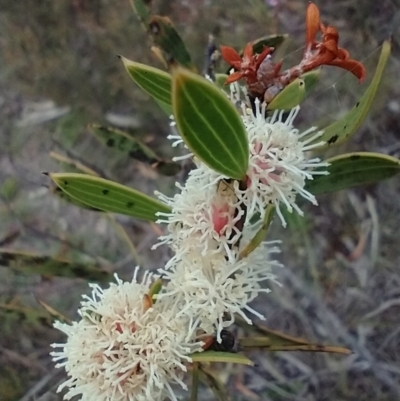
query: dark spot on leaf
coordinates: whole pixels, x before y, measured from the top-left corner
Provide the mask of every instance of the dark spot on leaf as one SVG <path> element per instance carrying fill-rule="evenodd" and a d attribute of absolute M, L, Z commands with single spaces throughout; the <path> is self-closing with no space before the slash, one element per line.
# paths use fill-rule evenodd
<path fill-rule="evenodd" d="M 339 137 L 338 135 L 335 135 L 331 137 L 327 142 L 329 145 L 333 144 L 337 141 Z"/>
<path fill-rule="evenodd" d="M 356 108 L 359 107 L 360 103 L 361 102 L 357 102 L 355 106 Z"/>
<path fill-rule="evenodd" d="M 352 155 L 350 158 L 350 160 L 354 161 L 359 159 L 362 157 L 359 155 Z"/>
<path fill-rule="evenodd" d="M 304 85 L 304 81 L 300 81 L 299 85 L 300 87 Z"/>
<path fill-rule="evenodd" d="M 109 194 L 109 190 L 107 189 L 103 189 L 105 190 L 102 190 L 103 195 L 108 195 Z"/>
<path fill-rule="evenodd" d="M 153 34 L 158 35 L 160 33 L 161 29 L 161 28 L 158 22 L 153 22 L 149 24 L 150 29 Z"/>
<path fill-rule="evenodd" d="M 109 147 L 113 147 L 115 142 L 114 139 L 111 138 L 107 140 L 106 145 Z"/>
<path fill-rule="evenodd" d="M 139 161 L 152 163 L 157 160 L 148 157 L 144 152 L 139 149 L 135 150 L 131 150 L 129 153 L 129 156 Z"/>
<path fill-rule="evenodd" d="M 134 206 L 134 202 L 127 202 L 126 204 L 127 208 L 132 208 Z"/>
<path fill-rule="evenodd" d="M 347 129 L 347 125 L 346 124 L 343 128 L 343 129 Z"/>

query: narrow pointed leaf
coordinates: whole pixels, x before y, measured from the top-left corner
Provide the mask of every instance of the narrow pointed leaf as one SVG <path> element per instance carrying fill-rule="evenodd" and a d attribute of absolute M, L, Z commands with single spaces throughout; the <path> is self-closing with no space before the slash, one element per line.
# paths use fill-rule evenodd
<path fill-rule="evenodd" d="M 184 67 L 195 71 L 196 69 L 193 63 L 192 63 L 190 55 L 185 46 L 184 43 L 168 17 L 153 15 L 148 22 L 148 29 L 155 43 L 163 52 L 168 65 L 175 65 L 176 63 Z"/>
<path fill-rule="evenodd" d="M 266 336 L 264 337 L 248 337 L 240 339 L 239 343 L 241 347 L 249 349 L 250 348 L 261 348 L 265 349 L 269 351 L 294 351 L 317 352 L 336 353 L 343 354 L 347 355 L 353 352 L 347 348 L 335 346 L 329 346 L 321 344 L 314 344 L 310 343 L 304 344 L 293 344 L 290 340 L 286 344 L 279 340 L 279 343 L 275 343 L 273 338 Z"/>
<path fill-rule="evenodd" d="M 200 159 L 212 169 L 230 178 L 241 179 L 245 176 L 248 165 L 248 143 L 245 128 L 239 114 L 231 102 L 215 85 L 203 78 L 187 70 L 177 69 L 173 77 L 173 110 L 178 129 L 188 148 Z"/>
<path fill-rule="evenodd" d="M 321 169 L 329 172 L 329 175 L 316 175 L 313 180 L 307 181 L 306 190 L 314 194 L 314 195 L 336 191 L 357 186 L 369 184 L 381 181 L 392 177 L 400 172 L 400 161 L 396 158 L 377 153 L 362 152 L 345 154 L 327 160 L 330 166 Z"/>
<path fill-rule="evenodd" d="M 112 275 L 102 268 L 89 264 L 71 261 L 62 258 L 43 255 L 22 251 L 11 250 L 0 248 L 0 266 L 8 267 L 14 270 L 25 273 L 49 276 L 53 276 L 75 278 L 79 278 L 91 281 L 102 282 L 107 282 L 112 279 Z"/>
<path fill-rule="evenodd" d="M 322 148 L 339 144 L 349 139 L 356 131 L 360 127 L 368 113 L 372 104 L 380 83 L 387 62 L 390 55 L 391 45 L 389 41 L 385 41 L 383 44 L 377 68 L 371 83 L 360 99 L 356 104 L 344 117 L 325 128 L 322 136 L 315 140 L 316 142 L 323 141 L 327 143 L 319 148 Z"/>
<path fill-rule="evenodd" d="M 283 90 L 274 97 L 267 107 L 268 110 L 288 110 L 293 108 L 300 104 L 304 98 L 306 93 L 305 84 L 304 80 L 301 78 L 297 78 L 283 89 Z"/>
<path fill-rule="evenodd" d="M 103 212 L 103 211 L 97 208 L 92 207 L 72 197 L 65 192 L 53 182 L 50 186 L 50 192 L 55 195 L 60 199 L 61 199 L 65 202 L 78 207 L 84 209 L 97 212 Z"/>
<path fill-rule="evenodd" d="M 155 282 L 154 281 L 150 287 L 149 291 L 149 295 L 153 302 L 153 304 L 155 304 L 157 300 L 157 294 L 161 291 L 162 287 L 162 281 L 159 277 Z"/>
<path fill-rule="evenodd" d="M 145 220 L 152 221 L 157 221 L 156 212 L 170 212 L 170 208 L 163 203 L 158 201 L 143 193 L 115 182 L 83 174 L 77 174 L 58 173 L 49 175 L 59 187 L 70 196 L 87 205 L 104 211 L 123 214 Z"/>
<path fill-rule="evenodd" d="M 165 160 L 161 158 L 145 144 L 139 140 L 134 138 L 127 133 L 115 128 L 102 126 L 97 124 L 91 124 L 89 127 L 90 131 L 100 142 L 104 143 L 107 147 L 115 149 L 132 158 L 149 165 L 161 174 L 169 176 L 170 175 L 176 175 L 180 170 L 180 166 L 176 163 L 171 161 Z"/>
<path fill-rule="evenodd" d="M 239 259 L 242 259 L 246 257 L 260 245 L 262 241 L 264 241 L 267 231 L 272 220 L 274 216 L 275 209 L 275 205 L 268 205 L 263 221 L 261 226 L 257 232 L 246 247 L 240 252 Z"/>
<path fill-rule="evenodd" d="M 170 74 L 166 72 L 147 65 L 131 61 L 123 57 L 120 57 L 129 75 L 136 84 L 156 101 L 168 114 L 172 114 L 172 108 L 171 91 L 172 79 Z"/>
<path fill-rule="evenodd" d="M 37 300 L 40 305 L 53 317 L 53 319 L 57 320 L 63 323 L 72 324 L 72 320 L 65 316 L 61 313 L 56 310 L 43 301 L 39 300 Z"/>
<path fill-rule="evenodd" d="M 205 351 L 203 352 L 195 353 L 188 355 L 194 362 L 218 362 L 231 363 L 242 364 L 252 366 L 255 364 L 252 361 L 243 355 L 237 353 L 233 353 L 213 351 Z"/>

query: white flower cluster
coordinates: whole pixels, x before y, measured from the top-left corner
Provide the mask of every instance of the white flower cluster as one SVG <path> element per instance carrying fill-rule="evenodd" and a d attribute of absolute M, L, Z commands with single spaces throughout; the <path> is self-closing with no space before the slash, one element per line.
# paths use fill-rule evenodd
<path fill-rule="evenodd" d="M 200 351 L 202 343 L 193 339 L 195 328 L 187 317 L 177 317 L 176 312 L 168 304 L 161 302 L 153 303 L 148 294 L 152 276 L 146 275 L 141 283 L 136 282 L 137 268 L 132 282 L 124 282 L 116 277 L 116 284 L 112 283 L 108 289 L 103 290 L 97 285 L 92 285 L 92 297 L 85 296 L 79 311 L 82 320 L 71 325 L 58 322 L 54 326 L 68 335 L 68 341 L 64 344 L 52 344 L 57 351 L 52 352 L 53 359 L 58 362 L 56 367 L 64 367 L 70 378 L 57 389 L 69 388 L 64 398 L 69 399 L 76 395 L 81 395 L 81 401 L 136 401 L 161 400 L 167 397 L 177 400 L 169 383 L 178 383 L 186 390 L 186 386 L 182 380 L 186 368 L 185 363 L 190 362 L 189 354 Z"/>
<path fill-rule="evenodd" d="M 252 240 L 259 229 L 268 205 L 274 205 L 283 224 L 286 225 L 281 208 L 302 212 L 296 203 L 297 194 L 316 204 L 314 196 L 305 190 L 305 182 L 317 173 L 313 169 L 327 165 L 318 159 L 307 159 L 307 152 L 317 145 L 309 145 L 323 134 L 312 129 L 301 134 L 293 126 L 293 121 L 298 112 L 298 108 L 293 109 L 285 119 L 283 112 L 276 112 L 266 119 L 265 105 L 256 100 L 253 106 L 238 99 L 237 93 L 232 92 L 231 99 L 239 108 L 247 132 L 249 145 L 249 165 L 245 180 L 240 182 L 221 175 L 194 158 L 195 166 L 184 185 L 178 184 L 179 192 L 172 199 L 158 192 L 159 198 L 171 207 L 171 213 L 160 213 L 158 223 L 167 224 L 167 232 L 154 247 L 167 244 L 175 254 L 159 272 L 167 282 L 154 299 L 150 289 L 152 278 L 148 273 L 140 284 L 136 281 L 137 269 L 132 282 L 118 281 L 105 290 L 92 284 L 92 297 L 86 296 L 79 311 L 82 320 L 71 325 L 56 323 L 55 327 L 68 335 L 66 344 L 52 344 L 57 350 L 52 353 L 58 367 L 65 367 L 69 378 L 59 389 L 68 388 L 65 399 L 81 394 L 82 401 L 159 401 L 166 397 L 176 399 L 170 384 L 175 383 L 187 388 L 182 380 L 191 353 L 203 351 L 204 343 L 200 340 L 211 335 L 222 341 L 221 331 L 234 323 L 236 313 L 251 324 L 250 316 L 265 318 L 248 304 L 260 293 L 271 291 L 263 285 L 266 281 L 278 283 L 272 269 L 281 266 L 279 262 L 271 260 L 270 256 L 280 251 L 274 242 L 263 242 L 253 250 Z M 183 141 L 174 136 L 175 145 Z M 181 158 L 194 157 L 190 154 Z"/>

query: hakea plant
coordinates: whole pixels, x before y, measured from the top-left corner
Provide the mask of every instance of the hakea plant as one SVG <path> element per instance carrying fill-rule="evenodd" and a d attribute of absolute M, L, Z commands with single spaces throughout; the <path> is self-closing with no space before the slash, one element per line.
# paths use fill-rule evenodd
<path fill-rule="evenodd" d="M 173 252 L 172 259 L 157 272 L 160 278 L 148 274 L 138 283 L 136 269 L 132 283 L 117 279 L 108 289 L 92 286 L 93 295 L 85 298 L 79 311 L 81 320 L 72 324 L 56 323 L 55 327 L 67 334 L 66 344 L 54 344 L 53 357 L 60 367 L 65 367 L 69 378 L 59 389 L 68 388 L 65 399 L 80 394 L 83 401 L 120 401 L 176 399 L 171 385 L 175 383 L 186 389 L 183 373 L 192 369 L 194 377 L 192 396 L 196 399 L 199 362 L 231 362 L 251 364 L 250 360 L 224 344 L 228 329 L 238 316 L 250 325 L 253 318 L 264 319 L 261 311 L 254 310 L 250 304 L 259 293 L 268 293 L 273 282 L 279 285 L 279 263 L 273 257 L 279 250 L 277 241 L 263 241 L 275 211 L 282 225 L 286 226 L 286 212 L 303 214 L 301 203 L 305 200 L 317 205 L 316 195 L 387 178 L 399 172 L 399 160 L 387 156 L 371 153 L 353 153 L 324 160 L 314 157 L 311 152 L 348 139 L 360 125 L 372 102 L 390 52 L 390 43 L 384 42 L 378 67 L 370 85 L 356 106 L 339 121 L 323 129 L 312 127 L 301 132 L 294 126 L 300 103 L 309 81 L 307 74 L 321 65 L 338 66 L 351 72 L 362 82 L 366 70 L 360 62 L 350 59 L 347 51 L 339 47 L 337 29 L 321 24 L 318 8 L 312 3 L 308 6 L 306 22 L 306 43 L 303 60 L 297 65 L 281 73 L 281 63 L 272 61 L 273 49 L 266 45 L 259 54 L 254 52 L 256 41 L 247 45 L 242 56 L 230 47 L 221 47 L 222 56 L 235 70 L 223 77 L 229 89 L 220 87 L 210 76 L 204 77 L 196 73 L 183 43 L 167 19 L 149 14 L 141 2 L 140 17 L 151 28 L 158 55 L 164 53 L 172 74 L 122 58 L 129 75 L 173 117 L 174 145 L 182 144 L 185 154 L 175 160 L 190 159 L 194 164 L 185 182 L 177 184 L 177 193 L 171 197 L 157 192 L 159 200 L 114 182 L 84 174 L 49 174 L 57 185 L 74 202 L 104 211 L 124 214 L 164 225 L 165 232 L 154 246 L 168 246 Z M 255 345 L 269 347 L 270 339 L 263 343 L 259 338 Z M 315 41 L 319 30 L 322 34 L 322 42 Z M 246 346 L 252 346 L 251 339 L 246 338 Z M 172 38 L 177 45 L 170 48 Z"/>

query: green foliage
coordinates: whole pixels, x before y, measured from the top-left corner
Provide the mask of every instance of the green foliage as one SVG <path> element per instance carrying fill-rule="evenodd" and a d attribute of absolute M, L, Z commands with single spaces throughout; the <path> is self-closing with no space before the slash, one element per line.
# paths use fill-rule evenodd
<path fill-rule="evenodd" d="M 283 89 L 283 90 L 274 97 L 267 107 L 268 110 L 289 110 L 295 107 L 301 103 L 304 98 L 306 93 L 305 82 L 302 78 L 297 78 Z"/>
<path fill-rule="evenodd" d="M 84 174 L 64 173 L 58 173 L 56 174 L 49 174 L 53 181 L 65 192 L 70 196 L 87 205 L 104 211 L 122 214 L 149 221 L 157 221 L 156 212 L 170 212 L 170 208 L 166 205 L 138 191 L 120 184 L 101 178 Z"/>
<path fill-rule="evenodd" d="M 245 176 L 248 164 L 248 147 L 246 131 L 240 116 L 231 102 L 215 85 L 200 76 L 183 69 L 177 69 L 173 76 L 172 97 L 174 114 L 178 129 L 188 148 L 200 159 L 212 169 L 230 178 L 241 179 Z"/>
<path fill-rule="evenodd" d="M 177 163 L 160 158 L 156 153 L 141 141 L 132 137 L 132 136 L 127 133 L 115 128 L 102 126 L 97 124 L 93 124 L 89 126 L 91 132 L 96 138 L 107 146 L 107 147 L 115 149 L 125 154 L 130 157 L 147 164 L 154 168 L 159 174 L 170 176 L 176 175 L 180 171 L 180 167 Z"/>
<path fill-rule="evenodd" d="M 356 104 L 344 117 L 325 128 L 323 135 L 315 140 L 315 142 L 323 141 L 327 143 L 321 147 L 321 148 L 339 144 L 349 139 L 361 125 L 366 117 L 370 109 L 382 78 L 386 64 L 390 55 L 391 45 L 389 41 L 385 41 L 383 44 L 377 68 L 371 83 L 360 99 Z"/>
<path fill-rule="evenodd" d="M 0 196 L 4 197 L 8 201 L 12 200 L 15 196 L 18 190 L 18 186 L 17 181 L 13 178 L 9 177 L 4 180 L 4 181 L 0 187 Z"/>
<path fill-rule="evenodd" d="M 173 25 L 168 17 L 159 16 L 155 15 L 150 17 L 148 24 L 148 28 L 155 44 L 163 51 L 165 59 L 168 65 L 173 65 L 177 63 L 183 67 L 194 70 L 197 70 L 192 62 L 190 55 L 185 46 L 181 38 L 173 26 Z"/>
<path fill-rule="evenodd" d="M 317 84 L 319 80 L 321 74 L 321 70 L 319 69 L 317 70 L 309 71 L 309 72 L 302 74 L 300 78 L 304 80 L 305 86 L 305 94 L 308 95 L 314 88 Z"/>
<path fill-rule="evenodd" d="M 244 258 L 257 248 L 264 240 L 268 230 L 270 224 L 274 216 L 275 210 L 275 205 L 267 205 L 266 212 L 260 228 L 245 248 L 241 251 L 239 255 L 240 259 Z"/>
<path fill-rule="evenodd" d="M 81 278 L 89 281 L 104 282 L 109 282 L 112 278 L 111 274 L 100 267 L 83 263 L 71 261 L 58 257 L 45 256 L 29 252 L 18 251 L 0 248 L 0 266 L 8 267 L 16 271 L 25 273 L 43 275 L 51 277 L 52 276 L 75 278 Z"/>
<path fill-rule="evenodd" d="M 324 171 L 328 171 L 330 175 L 316 175 L 313 180 L 307 181 L 306 190 L 315 195 L 325 193 L 332 192 L 357 186 L 374 183 L 392 177 L 400 172 L 400 161 L 396 158 L 377 153 L 363 152 L 352 153 L 340 155 L 327 160 L 330 166 L 316 170 Z"/>
<path fill-rule="evenodd" d="M 236 353 L 223 352 L 215 351 L 205 351 L 201 352 L 195 353 L 188 355 L 194 362 L 211 362 L 213 363 L 218 362 L 231 363 L 242 364 L 252 366 L 255 364 L 252 361 L 243 355 Z"/>
<path fill-rule="evenodd" d="M 276 50 L 279 46 L 283 44 L 284 41 L 288 38 L 288 34 L 274 34 L 272 35 L 268 35 L 257 39 L 252 42 L 253 50 L 254 54 L 258 54 L 262 52 L 263 51 L 265 47 L 272 47 Z"/>
<path fill-rule="evenodd" d="M 137 85 L 147 93 L 154 99 L 155 99 L 162 109 L 168 114 L 172 114 L 171 87 L 171 83 L 172 79 L 170 74 L 161 70 L 142 64 L 131 61 L 121 56 L 121 58 L 129 75 Z"/>

